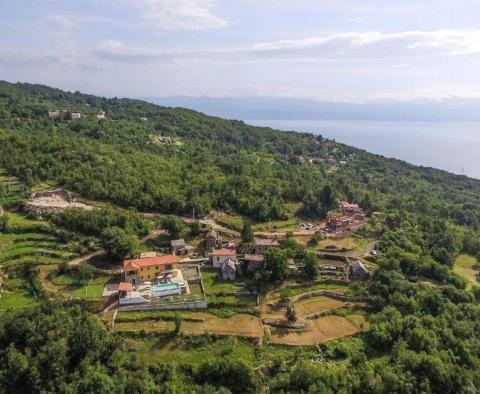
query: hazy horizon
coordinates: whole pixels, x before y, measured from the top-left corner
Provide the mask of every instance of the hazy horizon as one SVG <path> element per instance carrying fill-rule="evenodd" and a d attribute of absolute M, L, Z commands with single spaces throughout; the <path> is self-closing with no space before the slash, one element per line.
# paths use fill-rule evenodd
<path fill-rule="evenodd" d="M 471 0 L 452 1 L 442 0 L 388 2 L 377 0 L 355 1 L 272 0 L 232 2 L 224 0 L 84 0 L 80 8 L 77 2 L 54 0 L 3 0 L 0 5 L 0 74 L 2 79 L 38 83 L 105 96 L 140 97 L 168 96 L 257 97 L 295 98 L 359 103 L 383 100 L 414 101 L 420 99 L 442 100 L 480 98 L 480 77 L 477 71 L 480 64 L 480 29 L 478 22 L 480 2 Z"/>

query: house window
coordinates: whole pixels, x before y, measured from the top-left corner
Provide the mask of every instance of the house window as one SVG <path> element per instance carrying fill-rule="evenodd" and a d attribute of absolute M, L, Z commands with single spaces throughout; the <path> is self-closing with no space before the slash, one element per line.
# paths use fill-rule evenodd
<path fill-rule="evenodd" d="M 173 268 L 171 264 L 167 264 L 166 266 L 165 264 L 165 269 L 168 270 L 172 270 L 172 268 Z"/>

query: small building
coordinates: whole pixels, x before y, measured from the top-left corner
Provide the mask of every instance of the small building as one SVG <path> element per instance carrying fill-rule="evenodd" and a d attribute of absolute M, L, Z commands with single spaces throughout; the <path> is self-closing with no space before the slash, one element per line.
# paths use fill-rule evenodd
<path fill-rule="evenodd" d="M 255 254 L 259 255 L 263 255 L 266 254 L 267 250 L 273 247 L 279 247 L 280 245 L 277 239 L 255 239 Z"/>
<path fill-rule="evenodd" d="M 340 203 L 340 208 L 344 214 L 351 215 L 362 214 L 363 212 L 361 208 L 360 208 L 358 204 L 354 204 L 346 202 L 347 201 L 343 201 L 341 202 Z"/>
<path fill-rule="evenodd" d="M 208 232 L 207 233 L 205 237 L 205 246 L 208 248 L 214 248 L 217 246 L 219 239 L 218 233 L 212 230 Z"/>
<path fill-rule="evenodd" d="M 186 243 L 184 239 L 179 239 L 175 240 L 171 240 L 171 253 L 174 255 L 178 254 L 180 250 L 182 250 L 186 247 Z"/>
<path fill-rule="evenodd" d="M 195 248 L 192 246 L 186 243 L 184 239 L 178 239 L 176 240 L 172 240 L 171 243 L 171 251 L 173 255 L 189 255 L 193 254 Z"/>
<path fill-rule="evenodd" d="M 179 263 L 177 255 L 167 255 L 166 256 L 135 259 L 129 260 L 125 260 L 123 264 L 123 272 L 124 282 L 128 282 L 133 284 L 137 284 L 141 281 L 147 281 L 153 279 L 167 271 L 171 271 L 178 268 Z"/>
<path fill-rule="evenodd" d="M 106 117 L 106 112 L 102 111 L 99 111 L 96 115 L 97 119 L 105 119 Z"/>
<path fill-rule="evenodd" d="M 227 262 L 230 260 L 236 261 L 236 250 L 234 249 L 223 248 L 221 249 L 217 249 L 213 250 L 212 255 L 212 264 L 214 268 L 222 268 L 223 264 Z"/>
<path fill-rule="evenodd" d="M 61 113 L 60 115 L 60 111 L 48 111 L 48 115 L 50 119 L 54 119 L 56 120 L 60 119 Z"/>
<path fill-rule="evenodd" d="M 252 272 L 261 270 L 264 266 L 264 257 L 263 255 L 251 254 L 245 254 L 244 259 L 246 266 L 247 271 L 248 271 Z"/>
<path fill-rule="evenodd" d="M 236 272 L 237 271 L 236 264 L 235 260 L 234 260 L 230 258 L 222 264 L 221 269 L 221 275 L 222 279 L 227 280 L 235 280 Z"/>
<path fill-rule="evenodd" d="M 70 119 L 73 120 L 77 120 L 81 119 L 81 113 L 79 112 L 71 112 L 70 115 Z"/>
<path fill-rule="evenodd" d="M 120 282 L 118 288 L 118 294 L 119 298 L 122 298 L 131 297 L 131 294 L 133 290 L 133 286 L 132 283 L 126 282 Z"/>
<path fill-rule="evenodd" d="M 352 264 L 350 268 L 350 276 L 352 279 L 361 280 L 368 280 L 370 277 L 370 272 L 368 269 L 361 261 L 358 260 Z"/>

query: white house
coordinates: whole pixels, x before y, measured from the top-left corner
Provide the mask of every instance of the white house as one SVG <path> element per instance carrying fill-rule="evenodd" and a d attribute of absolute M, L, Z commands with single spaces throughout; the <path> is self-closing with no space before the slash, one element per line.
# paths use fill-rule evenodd
<path fill-rule="evenodd" d="M 106 117 L 106 112 L 102 111 L 101 111 L 99 112 L 98 112 L 96 116 L 98 120 L 99 119 L 105 119 Z"/>
<path fill-rule="evenodd" d="M 74 120 L 81 119 L 81 113 L 79 112 L 71 112 L 70 115 L 71 120 Z"/>
<path fill-rule="evenodd" d="M 222 266 L 230 260 L 236 261 L 236 253 L 235 249 L 230 249 L 224 248 L 222 249 L 215 249 L 212 253 L 212 263 L 214 268 L 222 268 Z"/>

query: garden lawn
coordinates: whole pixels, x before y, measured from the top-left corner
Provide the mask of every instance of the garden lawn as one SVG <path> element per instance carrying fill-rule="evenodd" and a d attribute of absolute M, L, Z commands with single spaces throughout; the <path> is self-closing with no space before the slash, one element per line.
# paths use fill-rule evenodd
<path fill-rule="evenodd" d="M 227 281 L 220 278 L 218 269 L 210 268 L 202 268 L 201 271 L 205 292 L 208 294 L 212 294 L 224 292 L 230 292 L 243 291 L 245 290 L 244 283 L 237 281 Z"/>

